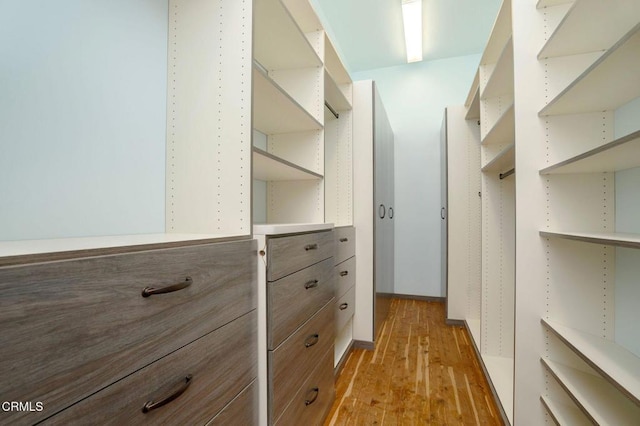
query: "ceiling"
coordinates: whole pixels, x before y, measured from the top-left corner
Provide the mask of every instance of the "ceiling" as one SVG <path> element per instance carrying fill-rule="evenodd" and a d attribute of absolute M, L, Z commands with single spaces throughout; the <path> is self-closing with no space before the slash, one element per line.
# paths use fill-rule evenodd
<path fill-rule="evenodd" d="M 402 0 L 311 0 L 349 71 L 354 72 L 406 64 L 401 6 Z M 437 59 L 481 53 L 485 45 L 502 0 L 423 0 L 423 60 L 428 61 Z"/>

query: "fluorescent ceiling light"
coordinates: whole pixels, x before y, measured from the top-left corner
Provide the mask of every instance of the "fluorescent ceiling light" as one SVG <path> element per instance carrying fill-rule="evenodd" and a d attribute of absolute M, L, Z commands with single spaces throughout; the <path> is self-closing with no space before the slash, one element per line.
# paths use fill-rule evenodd
<path fill-rule="evenodd" d="M 402 0 L 402 7 L 404 27 L 406 50 L 408 63 L 422 61 L 422 0 Z"/>

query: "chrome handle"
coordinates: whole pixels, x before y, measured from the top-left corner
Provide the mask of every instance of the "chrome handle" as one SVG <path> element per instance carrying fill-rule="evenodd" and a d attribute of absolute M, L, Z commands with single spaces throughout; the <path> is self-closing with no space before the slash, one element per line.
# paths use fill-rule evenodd
<path fill-rule="evenodd" d="M 185 378 L 181 386 L 177 390 L 167 397 L 157 402 L 151 401 L 146 402 L 143 407 L 142 410 L 143 413 L 147 413 L 164 405 L 174 400 L 183 394 L 192 383 L 192 375 L 188 374 Z"/>
<path fill-rule="evenodd" d="M 305 339 L 305 347 L 308 348 L 313 346 L 318 343 L 319 339 L 319 334 L 312 334 Z"/>
<path fill-rule="evenodd" d="M 379 215 L 379 218 L 382 219 L 385 217 L 386 213 L 386 209 L 384 205 L 380 203 L 378 211 Z"/>
<path fill-rule="evenodd" d="M 388 215 L 389 219 L 393 219 L 393 207 L 389 207 L 388 211 L 389 213 Z"/>
<path fill-rule="evenodd" d="M 311 398 L 305 399 L 305 405 L 308 406 L 314 403 L 316 400 L 319 394 L 319 389 L 318 387 L 314 387 L 307 393 L 313 393 L 313 397 Z"/>
<path fill-rule="evenodd" d="M 344 310 L 348 308 L 348 303 L 342 303 L 339 307 L 340 310 Z"/>
<path fill-rule="evenodd" d="M 316 243 L 312 244 L 310 244 L 305 246 L 305 251 L 314 250 L 318 249 L 318 244 Z"/>
<path fill-rule="evenodd" d="M 185 288 L 190 286 L 193 282 L 192 277 L 186 277 L 184 281 L 179 283 L 164 287 L 159 288 L 149 287 L 145 287 L 142 291 L 142 297 L 148 297 L 153 295 L 174 292 Z"/>
<path fill-rule="evenodd" d="M 348 275 L 349 272 L 347 271 L 342 271 L 338 274 L 343 277 Z"/>
<path fill-rule="evenodd" d="M 441 210 L 441 219 L 443 219 L 444 221 L 445 217 L 445 213 L 446 211 L 445 207 L 442 207 Z"/>
<path fill-rule="evenodd" d="M 304 284 L 305 289 L 309 289 L 317 287 L 319 282 L 318 280 L 311 280 Z"/>
<path fill-rule="evenodd" d="M 340 237 L 339 242 L 348 242 L 348 238 L 344 237 L 342 238 L 341 239 Z"/>

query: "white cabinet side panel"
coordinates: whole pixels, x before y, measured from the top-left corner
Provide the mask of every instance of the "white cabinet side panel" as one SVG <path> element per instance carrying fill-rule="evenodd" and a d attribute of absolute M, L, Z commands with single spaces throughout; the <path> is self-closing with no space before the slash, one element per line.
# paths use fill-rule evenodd
<path fill-rule="evenodd" d="M 640 97 L 618 108 L 615 112 L 615 138 L 619 138 L 634 132 L 640 130 Z"/>
<path fill-rule="evenodd" d="M 324 223 L 324 181 L 307 180 L 309 181 L 280 181 L 267 183 L 267 223 Z"/>
<path fill-rule="evenodd" d="M 353 225 L 353 174 L 352 111 L 341 111 L 338 119 L 325 120 L 325 201 L 326 221 L 339 226 Z"/>
<path fill-rule="evenodd" d="M 251 222 L 251 74 L 252 2 L 248 0 L 193 1 L 172 0 L 170 6 L 170 40 L 175 40 L 169 47 L 169 95 L 167 131 L 167 232 L 235 232 L 249 235 Z"/>
<path fill-rule="evenodd" d="M 279 134 L 270 135 L 268 138 L 268 152 L 278 157 L 319 174 L 323 176 L 325 161 L 324 157 L 323 140 L 324 136 L 323 131 L 319 130 L 314 131 Z"/>
<path fill-rule="evenodd" d="M 372 113 L 373 103 L 372 80 L 353 82 L 353 145 L 354 159 L 353 163 L 354 171 L 354 225 L 356 229 L 356 256 L 358 260 L 356 266 L 356 307 L 354 317 L 353 334 L 355 340 L 373 342 L 373 302 L 374 298 L 373 279 L 373 249 L 374 245 L 373 232 L 373 144 L 373 118 Z"/>

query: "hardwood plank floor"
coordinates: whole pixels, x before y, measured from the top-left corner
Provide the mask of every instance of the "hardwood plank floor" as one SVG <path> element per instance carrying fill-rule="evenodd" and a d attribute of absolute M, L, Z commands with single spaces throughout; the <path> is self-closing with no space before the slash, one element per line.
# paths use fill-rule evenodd
<path fill-rule="evenodd" d="M 343 425 L 503 425 L 502 421 L 473 349 L 472 342 L 464 327 L 445 325 L 444 303 L 401 299 L 393 299 L 389 316 L 383 325 L 375 350 L 354 349 L 350 354 L 336 382 L 336 400 L 324 425 Z"/>

